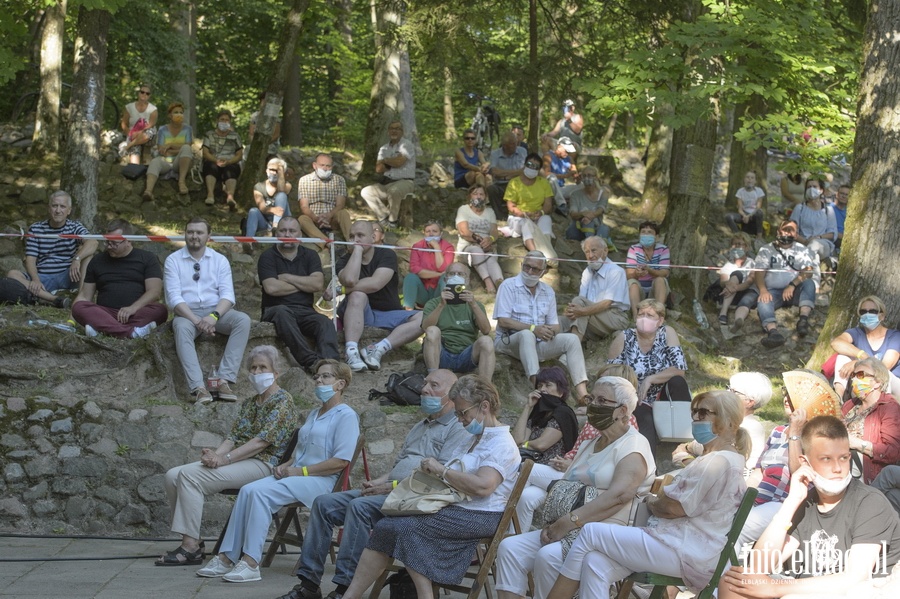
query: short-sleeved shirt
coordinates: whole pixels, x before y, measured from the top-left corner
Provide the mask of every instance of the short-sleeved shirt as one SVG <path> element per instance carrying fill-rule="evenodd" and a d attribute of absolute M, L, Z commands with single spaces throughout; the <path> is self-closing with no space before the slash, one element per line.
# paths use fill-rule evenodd
<path fill-rule="evenodd" d="M 457 228 L 461 222 L 466 222 L 471 233 L 475 234 L 483 238 L 488 237 L 496 223 L 496 216 L 494 210 L 490 207 L 486 207 L 481 215 L 476 214 L 468 204 L 464 204 L 458 208 L 455 221 Z M 459 236 L 456 252 L 461 252 L 472 243 Z"/>
<path fill-rule="evenodd" d="M 479 332 L 472 309 L 465 303 L 460 304 L 447 304 L 439 315 L 437 325 L 441 332 L 441 343 L 450 353 L 460 354 L 477 340 Z M 439 296 L 426 302 L 423 311 L 423 318 L 427 318 L 430 313 L 434 311 L 442 300 Z M 479 309 L 486 314 L 486 310 L 482 302 L 476 302 Z"/>
<path fill-rule="evenodd" d="M 500 485 L 487 497 L 475 497 L 455 504 L 465 509 L 479 511 L 500 512 L 504 510 L 510 494 L 517 478 L 521 460 L 519 449 L 510 432 L 510 426 L 503 425 L 495 427 L 485 427 L 480 439 L 473 449 L 459 457 L 466 472 L 475 472 L 482 467 L 494 468 L 503 477 Z M 450 468 L 460 470 L 459 464 L 455 464 Z"/>
<path fill-rule="evenodd" d="M 392 277 L 381 289 L 368 294 L 369 304 L 373 310 L 386 311 L 403 310 L 399 297 L 399 285 L 398 262 L 394 251 L 383 248 L 375 248 L 371 261 L 367 264 L 361 264 L 360 269 L 359 280 L 371 277 L 378 268 L 388 268 L 393 272 Z M 335 270 L 339 273 L 346 267 L 351 255 L 348 251 L 338 259 Z"/>
<path fill-rule="evenodd" d="M 508 318 L 531 325 L 553 325 L 558 324 L 557 306 L 555 293 L 551 287 L 545 283 L 539 281 L 534 296 L 525 284 L 520 274 L 515 277 L 506 279 L 502 282 L 497 291 L 493 316 L 495 320 L 502 318 Z M 503 333 L 514 333 L 498 326 L 495 344 L 502 342 Z"/>
<path fill-rule="evenodd" d="M 795 512 L 789 534 L 800 542 L 800 550 L 793 555 L 798 557 L 799 578 L 842 571 L 843 560 L 853 544 L 876 544 L 887 543 L 887 556 L 879 555 L 877 565 L 886 564 L 886 573 L 879 567 L 873 573 L 873 577 L 884 577 L 900 558 L 900 519 L 888 500 L 881 492 L 853 478 L 847 488 L 841 501 L 829 511 L 822 513 L 817 507 L 818 493 L 814 489 L 810 491 L 806 500 Z M 815 556 L 815 562 L 822 570 L 815 572 L 811 564 L 804 564 L 804 558 L 808 556 Z M 840 562 L 836 561 L 836 551 L 840 552 Z M 786 568 L 792 564 L 788 560 Z M 808 549 L 804 550 L 808 541 Z"/>
<path fill-rule="evenodd" d="M 881 346 L 876 349 L 871 346 L 866 335 L 866 331 L 861 327 L 855 327 L 844 331 L 851 336 L 853 345 L 864 351 L 870 356 L 874 357 L 881 361 L 889 350 L 894 350 L 900 352 L 900 331 L 893 329 L 888 329 Z M 900 376 L 900 359 L 891 370 L 891 373 L 896 376 Z"/>
<path fill-rule="evenodd" d="M 85 275 L 85 283 L 96 284 L 97 294 L 96 305 L 117 309 L 131 305 L 146 292 L 145 280 L 154 278 L 163 279 L 162 269 L 156 256 L 145 250 L 134 248 L 125 257 L 115 258 L 105 251 L 95 256 L 88 265 Z"/>
<path fill-rule="evenodd" d="M 790 490 L 789 447 L 789 439 L 787 433 L 788 425 L 780 425 L 774 428 L 768 439 L 756 465 L 762 472 L 762 478 L 757 487 L 758 493 L 755 503 L 757 505 L 773 501 L 783 502 Z"/>
<path fill-rule="evenodd" d="M 322 274 L 321 260 L 316 252 L 300 245 L 297 249 L 297 253 L 293 260 L 286 258 L 279 250 L 277 246 L 272 246 L 261 254 L 257 265 L 260 283 L 283 274 L 306 277 L 318 272 Z M 313 306 L 313 294 L 298 290 L 294 293 L 282 296 L 273 296 L 268 294 L 263 287 L 261 308 L 263 312 L 269 307 L 281 305 L 311 307 Z"/>
<path fill-rule="evenodd" d="M 242 446 L 256 437 L 270 444 L 254 457 L 274 467 L 279 463 L 286 449 L 293 431 L 297 428 L 299 421 L 298 411 L 291 394 L 280 388 L 261 404 L 256 401 L 257 396 L 246 400 L 242 403 L 236 420 L 228 437 L 236 447 Z"/>
<path fill-rule="evenodd" d="M 523 168 L 528 153 L 526 149 L 519 145 L 513 154 L 508 156 L 504 152 L 503 148 L 498 148 L 492 151 L 490 157 L 490 163 L 492 168 L 497 168 L 503 170 L 519 170 Z M 508 180 L 494 176 L 496 182 L 504 182 Z"/>
<path fill-rule="evenodd" d="M 597 303 L 607 300 L 612 300 L 612 307 L 625 311 L 630 310 L 630 300 L 628 290 L 626 273 L 623 269 L 606 258 L 601 268 L 596 271 L 586 267 L 582 274 L 579 295 L 593 303 Z"/>
<path fill-rule="evenodd" d="M 380 147 L 376 160 L 383 160 L 401 155 L 406 157 L 406 161 L 401 167 L 390 167 L 385 170 L 384 174 L 388 179 L 395 180 L 411 180 L 415 178 L 416 154 L 414 145 L 407 138 L 401 138 L 396 144 L 388 143 Z"/>
<path fill-rule="evenodd" d="M 27 237 L 25 241 L 25 255 L 36 258 L 37 273 L 46 275 L 57 274 L 68 270 L 74 257 L 83 241 L 77 239 L 55 238 Z M 63 226 L 58 228 L 51 227 L 49 220 L 34 223 L 29 229 L 29 234 L 36 235 L 48 234 L 57 235 L 88 235 L 89 231 L 79 222 L 67 219 Z"/>
<path fill-rule="evenodd" d="M 347 189 L 345 179 L 340 175 L 334 174 L 327 180 L 320 179 L 314 171 L 300 178 L 298 184 L 298 199 L 307 199 L 311 211 L 316 215 L 325 214 L 335 209 L 339 197 L 347 198 Z"/>
<path fill-rule="evenodd" d="M 172 134 L 167 124 L 159 128 L 157 135 L 157 145 L 176 144 L 181 145 L 193 143 L 192 128 L 188 125 L 183 125 L 177 136 Z M 173 155 L 163 157 L 169 162 L 173 162 L 177 156 Z"/>
<path fill-rule="evenodd" d="M 670 266 L 670 257 L 669 248 L 662 244 L 656 243 L 652 254 L 648 260 L 642 245 L 636 244 L 630 247 L 627 253 L 626 262 L 626 266 L 646 266 L 649 268 L 656 268 Z M 650 273 L 637 279 L 643 284 L 649 285 L 654 278 Z"/>
<path fill-rule="evenodd" d="M 406 437 L 393 467 L 388 476 L 389 480 L 402 480 L 411 475 L 414 469 L 418 467 L 423 459 L 431 457 L 444 464 L 467 451 L 474 439 L 472 435 L 466 431 L 457 418 L 453 410 L 443 416 L 435 419 L 426 418 L 415 424 Z"/>
<path fill-rule="evenodd" d="M 812 274 L 812 278 L 817 288 L 820 282 L 820 272 L 818 256 L 802 244 L 795 242 L 792 246 L 785 248 L 776 248 L 772 243 L 762 246 L 754 260 L 754 268 L 766 270 L 765 279 L 765 285 L 770 290 L 782 290 L 801 272 L 809 270 Z"/>
<path fill-rule="evenodd" d="M 542 209 L 545 199 L 554 195 L 552 188 L 548 180 L 542 177 L 538 177 L 531 185 L 525 185 L 521 177 L 515 177 L 509 182 L 504 195 L 504 201 L 511 202 L 518 208 L 525 212 L 535 212 Z"/>
<path fill-rule="evenodd" d="M 809 237 L 819 235 L 823 235 L 831 233 L 836 238 L 838 230 L 835 215 L 832 206 L 828 204 L 824 204 L 822 208 L 817 210 L 809 207 L 805 204 L 800 204 L 796 206 L 791 214 L 791 221 L 797 223 L 800 233 L 804 237 Z"/>
<path fill-rule="evenodd" d="M 233 158 L 237 152 L 243 147 L 240 137 L 237 132 L 232 129 L 224 136 L 219 136 L 216 130 L 211 130 L 206 133 L 203 142 L 203 147 L 205 147 L 218 159 L 222 159 L 227 160 Z"/>
<path fill-rule="evenodd" d="M 321 406 L 312 410 L 298 433 L 298 439 L 291 465 L 296 468 L 313 465 L 334 458 L 350 461 L 353 457 L 360 432 L 358 414 L 347 404 L 338 404 L 320 416 Z M 296 486 L 291 490 L 296 500 L 310 506 L 317 496 L 330 492 L 338 478 L 339 472 L 330 475 L 305 477 L 304 484 Z"/>
<path fill-rule="evenodd" d="M 741 187 L 735 194 L 744 212 L 750 214 L 756 212 L 759 199 L 765 197 L 765 193 L 763 189 L 759 187 L 754 187 L 748 190 L 746 187 Z"/>
<path fill-rule="evenodd" d="M 587 195 L 585 188 L 581 187 L 572 193 L 568 202 L 570 213 L 575 213 L 594 212 L 601 209 L 606 212 L 609 200 L 607 188 L 601 186 L 599 195 L 595 199 Z M 602 223 L 603 219 L 603 215 L 599 215 L 596 219 Z"/>
<path fill-rule="evenodd" d="M 153 113 L 157 111 L 157 106 L 149 102 L 148 101 L 147 106 L 144 111 L 139 111 L 136 106 L 136 102 L 126 104 L 125 109 L 129 116 L 129 128 L 136 126 L 138 120 L 142 118 L 149 123 L 150 118 Z"/>
<path fill-rule="evenodd" d="M 623 364 L 631 366 L 634 370 L 639 382 L 668 368 L 673 367 L 683 371 L 687 371 L 687 362 L 681 346 L 669 346 L 667 341 L 666 326 L 661 326 L 657 331 L 653 344 L 646 354 L 641 351 L 635 329 L 627 329 L 621 332 L 624 336 L 624 345 L 621 355 L 607 361 L 612 364 Z M 649 387 L 646 396 L 638 399 L 642 402 L 651 405 L 656 399 L 665 384 L 654 384 Z"/>

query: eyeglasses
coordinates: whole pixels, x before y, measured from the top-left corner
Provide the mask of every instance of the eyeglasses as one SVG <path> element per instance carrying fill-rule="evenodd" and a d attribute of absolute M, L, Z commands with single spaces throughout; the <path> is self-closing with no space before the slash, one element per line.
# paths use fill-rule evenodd
<path fill-rule="evenodd" d="M 617 406 L 619 405 L 617 401 L 613 399 L 608 398 L 601 396 L 594 396 L 591 402 L 592 405 L 600 406 L 605 405 L 613 405 Z"/>
<path fill-rule="evenodd" d="M 466 136 L 462 139 L 467 140 L 474 140 L 477 139 L 473 136 Z"/>
<path fill-rule="evenodd" d="M 199 281 L 200 275 L 200 264 L 201 263 L 197 262 L 193 265 L 194 272 L 195 271 L 192 278 L 193 278 L 194 282 Z"/>
<path fill-rule="evenodd" d="M 314 382 L 317 382 L 321 380 L 336 379 L 335 375 L 331 373 L 322 373 L 320 374 L 316 374 L 311 377 Z"/>
<path fill-rule="evenodd" d="M 107 247 L 117 248 L 118 247 L 126 241 L 128 241 L 123 239 L 124 240 L 108 240 L 106 241 Z"/>
<path fill-rule="evenodd" d="M 880 310 L 876 308 L 877 309 L 859 309 L 857 313 L 861 316 L 868 314 L 872 314 L 876 315 L 880 313 Z"/>
<path fill-rule="evenodd" d="M 537 164 L 532 162 L 528 162 L 523 166 L 530 168 L 537 169 L 541 168 L 542 164 Z"/>
<path fill-rule="evenodd" d="M 462 418 L 466 413 L 467 412 L 476 407 L 477 407 L 478 404 L 473 404 L 473 405 L 461 411 L 456 409 L 455 414 L 458 418 Z"/>
<path fill-rule="evenodd" d="M 749 399 L 748 395 L 745 393 L 734 388 L 730 386 L 726 386 L 726 390 L 731 392 L 735 394 L 736 395 Z"/>
<path fill-rule="evenodd" d="M 692 418 L 701 420 L 705 420 L 709 415 L 717 415 L 717 412 L 706 408 L 691 408 L 691 414 Z"/>
<path fill-rule="evenodd" d="M 862 379 L 868 378 L 870 377 L 874 377 L 874 375 L 870 373 L 862 371 L 858 371 L 854 372 L 851 378 Z"/>
<path fill-rule="evenodd" d="M 533 274 L 538 274 L 543 272 L 543 267 L 537 267 L 527 264 L 523 264 L 522 269 L 525 272 Z"/>

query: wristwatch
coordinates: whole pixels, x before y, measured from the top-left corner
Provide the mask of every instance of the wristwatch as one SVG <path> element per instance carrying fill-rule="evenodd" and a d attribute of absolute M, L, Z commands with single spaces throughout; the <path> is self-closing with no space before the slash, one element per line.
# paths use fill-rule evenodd
<path fill-rule="evenodd" d="M 801 436 L 797 435 L 792 435 L 790 436 L 789 437 L 789 441 L 799 441 L 801 440 Z"/>
<path fill-rule="evenodd" d="M 225 456 L 228 461 L 229 464 L 233 463 L 232 462 L 231 454 L 229 453 L 228 452 Z"/>
<path fill-rule="evenodd" d="M 572 523 L 577 524 L 579 521 L 579 516 L 573 512 L 569 512 L 569 519 Z"/>

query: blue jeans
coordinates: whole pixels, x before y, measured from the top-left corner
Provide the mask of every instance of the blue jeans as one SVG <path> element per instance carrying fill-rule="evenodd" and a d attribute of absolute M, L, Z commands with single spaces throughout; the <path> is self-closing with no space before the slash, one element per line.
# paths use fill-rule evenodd
<path fill-rule="evenodd" d="M 384 517 L 380 509 L 388 495 L 379 495 L 362 497 L 359 490 L 320 495 L 316 498 L 312 506 L 296 575 L 304 578 L 317 585 L 321 584 L 326 559 L 329 553 L 334 527 L 342 525 L 344 527 L 337 557 L 335 575 L 332 580 L 336 584 L 349 586 L 357 567 L 361 555 L 366 546 L 372 529 L 377 521 Z"/>
<path fill-rule="evenodd" d="M 571 220 L 566 230 L 565 235 L 566 239 L 579 241 L 583 241 L 587 237 L 595 235 L 608 240 L 610 233 L 610 227 L 604 224 L 598 224 L 598 219 L 594 219 L 587 225 L 581 225 L 581 229 L 579 227 L 580 221 L 578 222 Z M 582 229 L 589 229 L 594 228 L 594 232 L 584 231 Z"/>
<path fill-rule="evenodd" d="M 248 236 L 255 236 L 258 230 L 265 228 L 267 231 L 271 229 L 274 218 L 274 214 L 264 214 L 257 208 L 251 208 L 248 212 L 245 235 Z M 288 197 L 285 193 L 280 192 L 275 194 L 275 206 L 285 209 L 283 216 L 291 216 Z"/>
<path fill-rule="evenodd" d="M 78 289 L 79 283 L 71 281 L 69 274 L 69 270 L 66 269 L 58 273 L 50 274 L 38 273 L 39 278 L 41 283 L 48 292 L 53 293 L 59 290 L 69 290 Z M 26 279 L 30 281 L 31 279 L 27 272 L 21 271 Z"/>
<path fill-rule="evenodd" d="M 756 304 L 759 318 L 764 328 L 769 324 L 776 323 L 775 312 L 778 308 L 786 306 L 815 307 L 815 285 L 812 279 L 806 279 L 796 288 L 791 299 L 786 302 L 782 297 L 783 289 L 769 288 L 768 290 L 772 298 L 771 302 L 758 302 L 759 292 L 753 288 L 749 289 L 737 305 L 751 308 Z"/>

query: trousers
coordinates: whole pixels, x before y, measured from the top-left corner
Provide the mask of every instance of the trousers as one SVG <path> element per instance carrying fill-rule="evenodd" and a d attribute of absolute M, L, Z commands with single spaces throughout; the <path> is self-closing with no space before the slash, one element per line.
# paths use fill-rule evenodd
<path fill-rule="evenodd" d="M 533 332 L 525 329 L 509 335 L 497 335 L 495 342 L 495 348 L 497 352 L 515 357 L 521 361 L 527 377 L 535 376 L 539 370 L 541 361 L 565 356 L 565 362 L 573 383 L 577 385 L 588 380 L 581 343 L 576 335 L 569 333 L 559 333 L 550 341 L 538 341 Z"/>
<path fill-rule="evenodd" d="M 331 320 L 307 306 L 295 306 L 279 305 L 266 308 L 261 321 L 272 322 L 275 326 L 277 336 L 285 343 L 294 359 L 304 368 L 308 370 L 320 359 L 339 359 L 339 351 L 336 330 Z M 312 348 L 307 339 L 307 335 L 315 340 L 316 348 Z"/>
<path fill-rule="evenodd" d="M 215 329 L 216 333 L 228 336 L 225 351 L 218 367 L 220 377 L 229 382 L 235 382 L 249 337 L 251 321 L 248 315 L 232 309 L 221 316 L 217 322 Z M 195 341 L 200 332 L 189 319 L 179 316 L 175 316 L 172 323 L 175 336 L 176 350 L 189 386 L 191 390 L 204 387 L 204 377 L 196 350 Z M 194 314 L 199 317 L 207 316 L 215 307 L 194 309 Z"/>
<path fill-rule="evenodd" d="M 106 307 L 87 301 L 79 301 L 72 305 L 72 315 L 74 320 L 80 324 L 91 326 L 100 333 L 122 338 L 129 338 L 136 327 L 142 327 L 153 321 L 160 325 L 166 322 L 168 315 L 168 311 L 165 305 L 154 302 L 148 304 L 138 310 L 124 324 L 118 321 L 117 316 L 119 309 Z"/>

